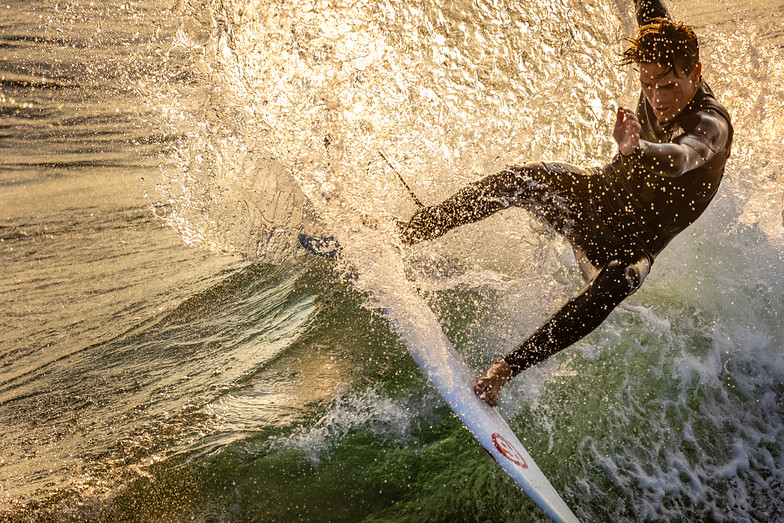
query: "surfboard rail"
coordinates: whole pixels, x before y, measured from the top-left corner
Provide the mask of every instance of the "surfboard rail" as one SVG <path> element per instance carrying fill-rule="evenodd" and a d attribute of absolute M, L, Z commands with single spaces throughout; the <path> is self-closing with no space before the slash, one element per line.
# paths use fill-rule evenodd
<path fill-rule="evenodd" d="M 452 410 L 471 433 L 498 464 L 527 495 L 553 520 L 560 523 L 573 523 L 579 521 L 543 473 L 496 408 L 490 407 L 473 392 L 473 373 L 444 333 L 431 309 L 417 296 L 409 292 L 387 294 L 385 301 L 394 305 L 383 310 L 386 316 L 403 341 L 411 355 Z M 407 310 L 406 314 L 394 314 L 396 310 Z"/>
<path fill-rule="evenodd" d="M 462 379 L 469 370 L 458 353 L 452 347 L 451 356 L 447 358 L 449 369 L 440 368 L 440 364 L 433 365 L 425 350 L 413 351 L 409 348 L 415 360 L 426 372 L 431 382 L 460 420 L 497 463 L 528 496 L 555 522 L 578 522 L 576 517 L 540 469 L 499 412 L 477 397 L 473 391 L 471 380 Z M 450 374 L 461 377 L 459 384 L 445 382 L 440 376 Z"/>

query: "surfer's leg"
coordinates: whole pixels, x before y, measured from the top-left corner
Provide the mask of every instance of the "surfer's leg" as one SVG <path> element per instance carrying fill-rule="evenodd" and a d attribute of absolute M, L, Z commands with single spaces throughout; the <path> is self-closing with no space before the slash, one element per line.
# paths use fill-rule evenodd
<path fill-rule="evenodd" d="M 561 232 L 570 212 L 569 205 L 576 181 L 584 174 L 576 168 L 564 164 L 546 163 L 534 163 L 529 165 L 511 167 L 470 184 L 439 204 L 423 208 L 414 215 L 409 222 L 400 224 L 400 235 L 404 243 L 411 244 L 439 237 L 453 228 L 478 221 L 511 206 L 522 206 L 537 211 Z"/>

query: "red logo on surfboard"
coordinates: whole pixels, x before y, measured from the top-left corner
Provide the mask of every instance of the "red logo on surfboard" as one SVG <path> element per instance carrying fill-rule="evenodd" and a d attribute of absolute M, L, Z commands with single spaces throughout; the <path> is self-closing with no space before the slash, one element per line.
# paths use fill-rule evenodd
<path fill-rule="evenodd" d="M 523 468 L 528 468 L 528 465 L 522 455 L 515 446 L 498 433 L 492 433 L 492 440 L 495 446 L 501 453 L 506 458 L 517 465 Z"/>

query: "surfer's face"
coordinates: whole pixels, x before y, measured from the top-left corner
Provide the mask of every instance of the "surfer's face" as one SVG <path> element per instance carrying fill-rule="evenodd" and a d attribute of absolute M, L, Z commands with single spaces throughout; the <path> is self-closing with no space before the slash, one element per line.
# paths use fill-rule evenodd
<path fill-rule="evenodd" d="M 638 63 L 642 91 L 650 104 L 658 121 L 664 123 L 676 117 L 686 106 L 690 102 L 697 90 L 701 73 L 701 64 L 698 63 L 690 73 L 680 76 L 673 70 L 662 76 L 666 68 L 658 64 L 650 63 Z"/>

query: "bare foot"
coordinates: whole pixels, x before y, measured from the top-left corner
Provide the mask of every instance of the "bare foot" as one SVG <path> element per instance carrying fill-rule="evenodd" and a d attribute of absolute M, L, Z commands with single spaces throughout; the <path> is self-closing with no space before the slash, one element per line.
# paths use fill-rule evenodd
<path fill-rule="evenodd" d="M 473 388 L 474 392 L 490 406 L 495 407 L 498 403 L 501 388 L 513 378 L 512 369 L 503 358 L 498 358 L 488 369 L 483 376 L 479 377 L 475 382 Z"/>

